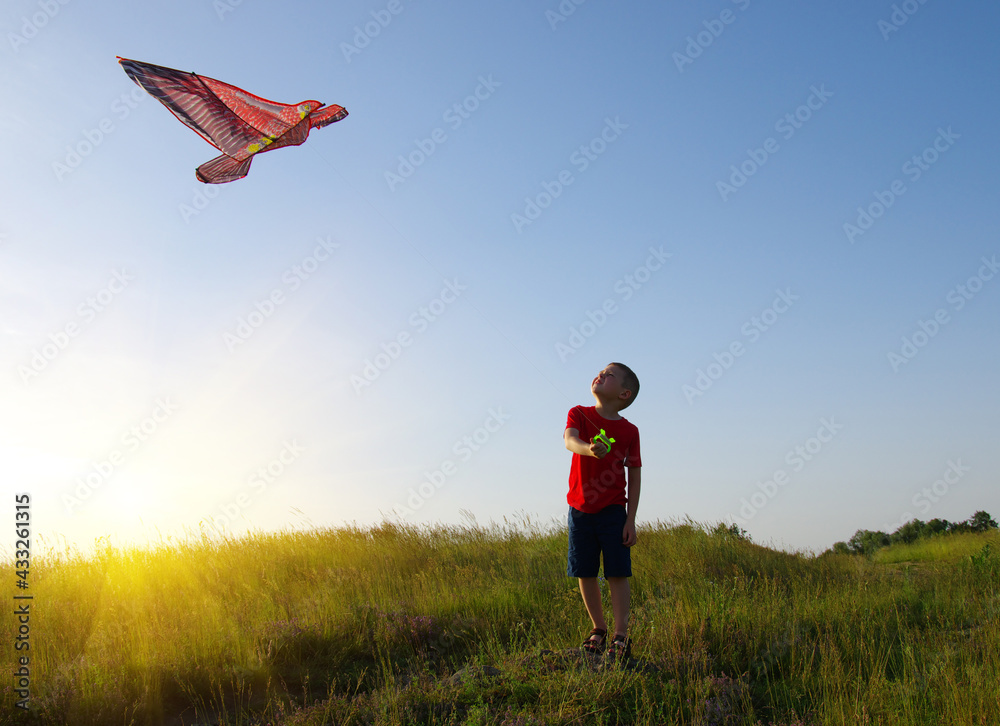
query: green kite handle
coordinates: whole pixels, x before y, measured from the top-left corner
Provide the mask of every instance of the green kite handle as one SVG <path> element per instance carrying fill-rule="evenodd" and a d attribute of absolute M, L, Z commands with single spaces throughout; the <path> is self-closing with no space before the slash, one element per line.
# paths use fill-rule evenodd
<path fill-rule="evenodd" d="M 599 434 L 593 437 L 592 441 L 595 440 L 600 441 L 605 444 L 605 445 L 610 453 L 611 444 L 616 442 L 614 438 L 609 438 L 606 433 L 602 427 Z"/>

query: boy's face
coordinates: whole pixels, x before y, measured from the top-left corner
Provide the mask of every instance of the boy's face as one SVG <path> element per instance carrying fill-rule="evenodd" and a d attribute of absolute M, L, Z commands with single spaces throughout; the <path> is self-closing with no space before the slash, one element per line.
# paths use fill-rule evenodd
<path fill-rule="evenodd" d="M 610 401 L 620 399 L 624 393 L 626 398 L 632 394 L 624 388 L 624 371 L 614 365 L 610 365 L 606 367 L 593 379 L 591 387 L 592 393 L 598 399 L 604 401 Z"/>

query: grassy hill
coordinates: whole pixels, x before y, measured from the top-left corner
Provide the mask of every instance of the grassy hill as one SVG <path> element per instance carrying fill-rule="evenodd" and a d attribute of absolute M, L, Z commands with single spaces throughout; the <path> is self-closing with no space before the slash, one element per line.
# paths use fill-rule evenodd
<path fill-rule="evenodd" d="M 990 552 L 1000 552 L 1000 532 L 995 530 L 990 532 L 958 534 L 921 539 L 912 543 L 892 545 L 876 552 L 872 558 L 874 562 L 887 564 L 908 562 L 933 563 L 952 565 L 960 564 L 963 560 L 981 554 L 984 547 L 988 547 L 986 558 Z"/>
<path fill-rule="evenodd" d="M 522 522 L 488 528 L 382 526 L 257 535 L 221 541 L 205 538 L 143 551 L 105 547 L 92 557 L 53 553 L 35 560 L 31 575 L 31 712 L 16 710 L 12 677 L 5 681 L 0 722 L 34 724 L 271 724 L 289 726 L 368 724 L 734 724 L 804 726 L 811 724 L 1000 724 L 1000 537 L 995 533 L 951 536 L 880 550 L 874 558 L 827 554 L 818 557 L 771 550 L 720 528 L 713 531 L 689 523 L 645 525 L 633 554 L 631 635 L 637 660 L 628 667 L 597 667 L 563 651 L 577 646 L 590 628 L 575 581 L 565 576 L 565 534 Z M 4 609 L 2 626 L 11 645 L 18 627 L 10 607 Z M 3 655 L 4 673 L 13 674 L 15 650 L 9 645 Z"/>

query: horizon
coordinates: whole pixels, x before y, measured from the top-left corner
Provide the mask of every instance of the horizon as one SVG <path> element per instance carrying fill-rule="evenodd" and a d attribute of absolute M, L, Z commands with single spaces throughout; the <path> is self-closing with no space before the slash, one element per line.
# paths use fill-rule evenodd
<path fill-rule="evenodd" d="M 63 558 L 90 560 L 109 549 L 125 553 L 150 553 L 178 550 L 194 546 L 211 546 L 252 541 L 261 538 L 303 535 L 321 535 L 325 533 L 351 531 L 370 532 L 392 527 L 419 534 L 449 532 L 466 533 L 472 531 L 504 535 L 514 532 L 529 537 L 563 535 L 567 524 L 554 517 L 542 524 L 534 520 L 526 512 L 504 517 L 501 521 L 480 522 L 468 512 L 463 512 L 461 523 L 424 522 L 420 523 L 387 519 L 363 526 L 351 522 L 332 525 L 288 526 L 282 529 L 270 530 L 247 529 L 234 533 L 223 527 L 205 526 L 180 533 L 165 535 L 157 532 L 158 538 L 154 540 L 148 532 L 145 543 L 137 540 L 117 541 L 113 535 L 103 536 L 87 544 L 71 543 L 57 535 L 56 541 L 63 540 L 61 547 L 53 545 L 46 536 L 40 537 L 31 556 L 48 564 L 50 557 L 58 563 Z M 710 536 L 719 534 L 721 528 L 726 528 L 725 536 L 733 535 L 746 542 L 775 552 L 801 557 L 814 558 L 837 553 L 837 545 L 849 545 L 854 536 L 866 533 L 892 535 L 903 529 L 905 524 L 893 531 L 859 529 L 823 549 L 803 548 L 784 548 L 773 543 L 755 541 L 742 527 L 733 532 L 733 525 L 722 521 L 711 523 L 694 521 L 688 518 L 646 521 L 637 524 L 637 531 L 650 533 L 670 529 L 691 528 Z M 979 510 L 961 520 L 946 520 L 948 529 L 928 534 L 919 534 L 911 541 L 890 542 L 877 548 L 907 547 L 916 543 L 940 537 L 995 532 L 995 528 L 983 530 L 951 529 L 956 525 L 968 525 L 976 514 L 983 512 L 995 523 L 991 513 Z M 926 521 L 915 519 L 907 523 L 929 524 L 935 520 Z M 849 551 L 850 556 L 864 556 L 862 551 Z M 309 521 L 304 513 L 300 513 L 302 521 Z"/>

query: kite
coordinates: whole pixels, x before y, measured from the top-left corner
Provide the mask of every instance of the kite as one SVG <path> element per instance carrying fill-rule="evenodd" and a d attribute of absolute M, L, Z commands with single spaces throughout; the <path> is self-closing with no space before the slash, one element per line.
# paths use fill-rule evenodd
<path fill-rule="evenodd" d="M 287 146 L 303 144 L 313 128 L 320 128 L 343 119 L 349 114 L 342 106 L 309 100 L 293 105 L 278 103 L 261 98 L 229 84 L 204 76 L 118 57 L 119 62 L 128 76 L 151 95 L 165 105 L 175 116 L 223 153 L 198 167 L 195 176 L 204 183 L 217 184 L 230 182 L 247 176 L 254 155 Z"/>

